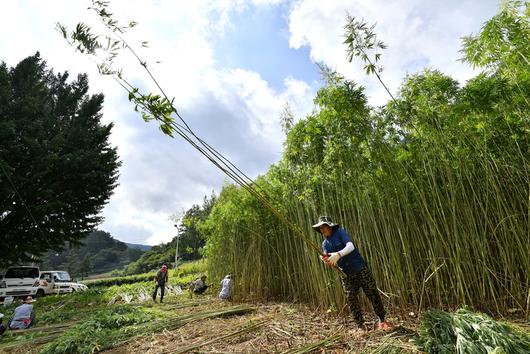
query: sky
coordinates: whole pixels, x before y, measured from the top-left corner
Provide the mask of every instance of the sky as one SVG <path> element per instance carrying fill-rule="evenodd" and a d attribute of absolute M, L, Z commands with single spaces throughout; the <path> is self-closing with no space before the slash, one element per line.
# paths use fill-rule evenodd
<path fill-rule="evenodd" d="M 404 77 L 427 68 L 438 69 L 463 83 L 477 73 L 460 61 L 461 37 L 479 33 L 482 24 L 497 13 L 499 3 L 492 0 L 427 1 L 423 0 L 193 0 L 111 0 L 110 9 L 118 20 L 139 22 L 127 35 L 128 42 L 134 45 L 146 40 L 150 46 L 138 50 L 166 92 L 172 97 L 179 112 L 199 136 L 225 155 L 250 177 L 255 178 L 280 159 L 285 136 L 281 129 L 280 115 L 287 103 L 298 120 L 313 111 L 313 98 L 322 84 L 317 63 L 324 64 L 366 87 L 370 103 L 375 106 L 384 104 L 389 98 L 374 77 L 364 75 L 360 61 L 347 62 L 343 39 L 346 13 L 376 25 L 377 36 L 389 47 L 382 53 L 383 79 L 392 92 L 396 93 Z M 229 179 L 183 140 L 162 135 L 155 123 L 145 123 L 129 102 L 126 93 L 111 78 L 98 75 L 94 62 L 70 48 L 55 28 L 57 21 L 70 28 L 83 21 L 99 31 L 97 16 L 87 10 L 92 1 L 78 0 L 2 0 L 0 15 L 0 60 L 11 66 L 38 51 L 55 72 L 69 71 L 73 79 L 79 72 L 89 74 L 90 93 L 105 93 L 102 123 L 115 123 L 110 143 L 117 148 L 121 162 L 119 185 L 103 210 L 104 221 L 99 227 L 120 241 L 152 245 L 170 241 L 177 232 L 170 217 L 202 202 L 204 196 L 219 192 Z M 123 57 L 118 61 L 126 77 L 138 87 L 155 93 L 156 88 L 132 57 Z"/>

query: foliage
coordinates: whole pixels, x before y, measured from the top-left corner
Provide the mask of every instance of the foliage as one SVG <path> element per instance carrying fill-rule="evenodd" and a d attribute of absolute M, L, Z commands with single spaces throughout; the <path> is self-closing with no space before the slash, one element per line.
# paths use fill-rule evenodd
<path fill-rule="evenodd" d="M 91 288 L 96 287 L 108 287 L 145 282 L 152 282 L 157 272 L 151 272 L 134 275 L 88 280 L 83 281 L 83 283 Z M 200 275 L 206 271 L 206 262 L 202 260 L 187 262 L 179 265 L 177 270 L 169 270 L 169 277 L 170 281 L 174 280 L 178 285 L 186 282 L 190 276 Z"/>
<path fill-rule="evenodd" d="M 431 310 L 425 313 L 416 343 L 420 349 L 430 353 L 514 353 L 528 353 L 530 349 L 530 334 L 520 329 L 494 320 L 486 315 L 472 312 L 463 307 L 452 314 L 437 310 Z"/>
<path fill-rule="evenodd" d="M 81 263 L 79 267 L 79 272 L 82 276 L 86 276 L 91 272 L 91 268 L 90 259 L 87 257 L 85 257 Z"/>
<path fill-rule="evenodd" d="M 207 262 L 204 258 L 200 260 L 192 261 L 179 264 L 175 271 L 170 272 L 170 277 L 181 278 L 189 275 L 193 275 L 204 274 L 207 268 Z"/>
<path fill-rule="evenodd" d="M 157 269 L 163 264 L 169 264 L 175 257 L 177 242 L 178 237 L 179 249 L 179 260 L 196 260 L 202 257 L 204 248 L 206 241 L 204 235 L 200 230 L 200 226 L 207 218 L 216 200 L 215 193 L 208 197 L 204 197 L 202 206 L 194 205 L 184 213 L 182 220 L 174 220 L 175 223 L 181 222 L 178 228 L 178 236 L 174 238 L 168 243 L 155 246 L 145 253 L 136 261 L 128 265 L 124 271 L 128 274 L 134 274 L 147 272 Z"/>
<path fill-rule="evenodd" d="M 100 123 L 103 94 L 90 96 L 86 93 L 89 89 L 87 75 L 79 75 L 75 81 L 68 83 L 69 76 L 67 72 L 54 75 L 38 53 L 21 61 L 16 67 L 8 69 L 4 62 L 0 66 L 0 232 L 2 236 L 2 246 L 0 250 L 0 265 L 7 265 L 13 262 L 27 260 L 40 255 L 51 249 L 60 250 L 66 241 L 75 243 L 87 235 L 101 220 L 100 212 L 116 185 L 119 163 L 116 149 L 110 146 L 109 139 L 113 124 L 104 125 Z"/>
<path fill-rule="evenodd" d="M 523 79 L 528 79 L 529 74 L 527 69 L 530 64 L 530 50 L 528 44 L 528 39 L 530 35 L 529 15 L 529 6 L 527 2 L 513 1 L 504 1 L 498 14 L 489 21 L 485 23 L 481 31 L 478 35 L 465 37 L 463 52 L 465 56 L 464 60 L 475 67 L 481 68 L 485 68 L 489 73 L 499 75 L 515 81 Z"/>
<path fill-rule="evenodd" d="M 103 298 L 107 301 L 116 301 L 122 299 L 124 295 L 128 295 L 132 298 L 140 292 L 144 293 L 148 293 L 152 291 L 153 285 L 153 276 L 147 280 L 130 283 L 118 285 L 113 285 L 107 288 L 104 293 Z"/>
<path fill-rule="evenodd" d="M 464 85 L 436 70 L 424 70 L 406 77 L 396 97 L 380 108 L 369 107 L 363 87 L 329 70 L 324 70 L 324 85 L 317 93 L 314 112 L 289 127 L 282 160 L 256 181 L 256 185 L 294 222 L 305 227 L 304 231 L 318 243 L 322 238 L 310 228 L 319 215 L 329 214 L 348 231 L 373 271 L 379 286 L 393 303 L 443 306 L 465 303 L 502 312 L 510 308 L 525 310 L 530 268 L 528 199 L 530 134 L 528 117 L 530 90 L 527 67 L 529 12 L 514 11 L 516 2 L 507 2 L 496 17 L 487 22 L 480 34 L 464 41 L 466 60 L 485 70 Z M 342 306 L 342 290 L 331 273 L 322 266 L 314 253 L 243 188 L 227 185 L 223 189 L 209 217 L 201 228 L 206 235 L 210 274 L 217 279 L 230 272 L 235 272 L 235 292 L 241 296 L 263 298 L 278 297 L 308 301 L 324 307 Z M 372 43 L 371 29 L 349 18 L 355 25 L 346 30 L 367 30 L 368 44 Z M 352 55 L 363 55 L 354 48 Z"/>
<path fill-rule="evenodd" d="M 144 274 L 107 278 L 88 280 L 83 281 L 84 284 L 90 287 L 107 287 L 117 285 L 117 286 L 127 284 L 132 284 L 134 283 L 150 281 L 154 279 L 156 273 L 144 273 Z"/>
<path fill-rule="evenodd" d="M 200 225 L 206 220 L 211 211 L 216 200 L 215 194 L 212 194 L 210 198 L 204 197 L 202 206 L 194 205 L 188 210 L 187 210 L 182 219 L 182 224 L 179 230 L 179 260 L 191 260 L 198 259 L 202 256 L 201 252 L 205 245 L 206 241 L 203 234 L 199 230 Z M 173 239 L 171 244 L 175 243 Z"/>
<path fill-rule="evenodd" d="M 42 349 L 40 353 L 44 354 L 51 353 L 92 353 L 111 346 L 116 343 L 124 340 L 128 335 L 126 328 L 129 326 L 136 325 L 150 321 L 155 317 L 151 314 L 147 313 L 138 308 L 130 306 L 122 306 L 107 309 L 96 312 L 91 318 L 81 324 L 74 327 L 66 332 L 59 338 Z M 112 331 L 115 329 L 120 329 L 117 331 Z"/>
<path fill-rule="evenodd" d="M 41 270 L 52 269 L 65 269 L 73 276 L 79 275 L 84 276 L 88 274 L 100 274 L 115 269 L 122 268 L 140 258 L 144 251 L 129 247 L 123 242 L 113 239 L 109 233 L 97 230 L 91 233 L 78 244 L 66 244 L 64 250 L 60 252 L 49 251 L 43 258 L 43 260 L 39 265 Z"/>
<path fill-rule="evenodd" d="M 432 309 L 424 313 L 422 317 L 422 325 L 419 332 L 419 337 L 415 340 L 418 347 L 428 353 L 451 354 L 455 352 L 456 335 L 452 329 L 452 315 L 444 311 Z"/>
<path fill-rule="evenodd" d="M 357 20 L 349 14 L 347 14 L 347 22 L 345 26 L 345 39 L 344 44 L 346 44 L 347 60 L 351 63 L 354 57 L 359 57 L 365 64 L 364 69 L 367 75 L 374 74 L 390 96 L 394 102 L 396 100 L 387 86 L 384 83 L 380 75 L 383 71 L 383 66 L 379 63 L 382 55 L 381 51 L 387 48 L 386 46 L 382 41 L 378 40 L 375 31 L 375 24 L 369 27 L 366 22 Z"/>
<path fill-rule="evenodd" d="M 82 320 L 93 314 L 94 310 L 105 303 L 104 296 L 105 292 L 100 289 L 89 289 L 84 292 L 78 292 L 66 295 L 51 295 L 39 298 L 33 305 L 36 314 L 37 326 L 44 326 L 62 324 L 67 324 L 76 321 Z M 11 318 L 14 312 L 15 307 L 22 303 L 15 301 L 11 306 L 1 308 L 4 315 L 4 325 L 7 319 Z M 11 341 L 7 331 L 1 338 L 0 343 Z"/>

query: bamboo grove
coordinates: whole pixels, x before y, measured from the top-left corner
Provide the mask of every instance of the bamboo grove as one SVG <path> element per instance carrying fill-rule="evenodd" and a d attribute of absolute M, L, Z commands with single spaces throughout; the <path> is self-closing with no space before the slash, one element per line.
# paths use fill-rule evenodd
<path fill-rule="evenodd" d="M 330 215 L 350 233 L 370 265 L 387 300 L 395 305 L 454 307 L 463 303 L 501 313 L 514 308 L 528 312 L 530 297 L 530 178 L 529 174 L 530 146 L 530 49 L 529 4 L 524 9 L 519 2 L 504 3 L 497 15 L 485 23 L 479 34 L 463 39 L 463 64 L 480 69 L 481 73 L 463 85 L 439 71 L 428 69 L 405 78 L 396 97 L 383 107 L 369 107 L 364 88 L 334 72 L 324 71 L 324 85 L 316 95 L 314 112 L 294 124 L 291 117 L 285 116 L 286 138 L 282 159 L 255 182 L 277 201 L 283 213 L 318 242 L 321 238 L 309 228 L 319 215 Z M 307 302 L 326 308 L 344 304 L 338 282 L 332 280 L 339 275 L 327 269 L 313 252 L 246 191 L 234 185 L 226 185 L 202 230 L 208 237 L 207 252 L 211 276 L 218 277 L 234 271 L 239 296 L 258 299 L 287 299 Z"/>

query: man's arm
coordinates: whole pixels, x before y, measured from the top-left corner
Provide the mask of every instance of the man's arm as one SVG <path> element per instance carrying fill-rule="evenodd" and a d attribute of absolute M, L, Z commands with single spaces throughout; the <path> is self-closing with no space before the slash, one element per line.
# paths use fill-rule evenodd
<path fill-rule="evenodd" d="M 341 250 L 339 251 L 338 252 L 341 257 L 343 257 L 349 254 L 354 251 L 355 248 L 352 242 L 350 241 L 351 242 L 347 242 L 346 246 Z"/>
<path fill-rule="evenodd" d="M 342 228 L 340 235 L 340 240 L 346 245 L 343 249 L 338 251 L 338 252 L 341 258 L 349 254 L 354 251 L 355 248 L 348 233 L 344 230 Z"/>

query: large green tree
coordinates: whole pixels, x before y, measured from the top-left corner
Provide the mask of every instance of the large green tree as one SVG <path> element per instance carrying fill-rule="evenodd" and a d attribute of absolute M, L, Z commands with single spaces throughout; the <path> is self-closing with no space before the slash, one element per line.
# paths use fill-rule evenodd
<path fill-rule="evenodd" d="M 100 213 L 117 183 L 119 164 L 117 150 L 108 144 L 113 124 L 104 125 L 100 122 L 103 99 L 103 94 L 89 95 L 87 75 L 79 75 L 75 81 L 68 82 L 68 72 L 54 74 L 38 54 L 22 60 L 15 68 L 8 68 L 4 62 L 0 66 L 0 234 L 2 238 L 0 250 L 0 265 L 32 259 L 51 249 L 61 249 L 66 241 L 75 242 L 81 240 L 102 220 Z"/>

